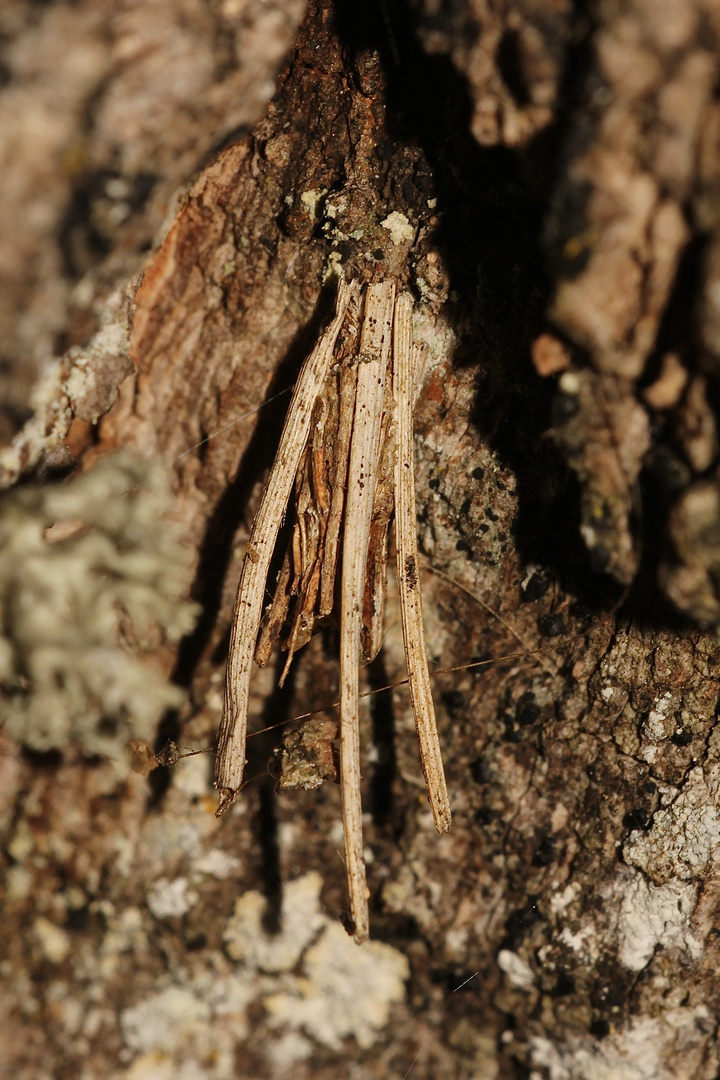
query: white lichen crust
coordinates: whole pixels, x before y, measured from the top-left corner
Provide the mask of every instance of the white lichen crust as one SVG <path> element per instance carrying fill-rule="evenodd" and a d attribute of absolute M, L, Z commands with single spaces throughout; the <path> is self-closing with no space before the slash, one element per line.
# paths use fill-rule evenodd
<path fill-rule="evenodd" d="M 158 629 L 172 641 L 193 629 L 198 606 L 185 601 L 190 581 L 190 555 L 178 542 L 177 527 L 166 519 L 172 497 L 162 460 L 145 460 L 122 452 L 102 460 L 88 472 L 65 483 L 15 490 L 0 502 L 0 720 L 7 735 L 35 751 L 64 750 L 73 745 L 87 755 L 103 755 L 122 763 L 127 739 L 152 737 L 163 710 L 181 703 L 182 692 L 131 651 L 129 638 L 140 644 L 148 634 L 157 645 Z"/>

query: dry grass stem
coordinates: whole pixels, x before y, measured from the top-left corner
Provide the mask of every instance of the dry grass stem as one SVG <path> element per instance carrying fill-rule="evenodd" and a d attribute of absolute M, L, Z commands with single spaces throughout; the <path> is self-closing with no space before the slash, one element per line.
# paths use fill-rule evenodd
<path fill-rule="evenodd" d="M 233 802 L 241 785 L 245 764 L 248 698 L 251 668 L 262 610 L 266 581 L 273 552 L 301 456 L 308 438 L 314 404 L 326 378 L 332 360 L 334 347 L 352 294 L 358 287 L 340 282 L 335 317 L 304 364 L 294 391 L 275 460 L 253 524 L 238 588 L 230 640 L 223 714 L 218 735 L 218 751 L 216 763 L 216 784 L 221 800 L 218 813 L 224 812 Z"/>
<path fill-rule="evenodd" d="M 361 338 L 346 503 L 341 581 L 340 717 L 341 751 L 341 777 L 347 882 L 356 942 L 362 942 L 369 934 L 368 894 L 363 853 L 359 724 L 359 662 L 369 540 L 379 458 L 385 379 L 391 347 L 395 287 L 391 280 L 367 287 Z"/>
<path fill-rule="evenodd" d="M 451 813 L 435 716 L 425 644 L 419 574 L 413 455 L 413 418 L 414 352 L 412 341 L 412 298 L 407 294 L 402 294 L 395 304 L 393 358 L 393 380 L 396 404 L 397 446 L 395 483 L 397 575 L 400 598 L 402 625 L 412 704 L 426 785 L 435 825 L 439 833 L 446 832 L 451 826 Z"/>
<path fill-rule="evenodd" d="M 411 694 L 428 796 L 438 832 L 447 831 L 451 818 L 433 706 L 425 646 L 418 572 L 413 459 L 413 411 L 423 351 L 412 342 L 412 299 L 406 294 L 396 300 L 394 280 L 369 284 L 362 295 L 358 284 L 340 285 L 335 318 L 304 365 L 290 405 L 279 449 L 251 531 L 237 595 L 232 628 L 216 772 L 220 815 L 232 804 L 243 781 L 251 659 L 265 665 L 278 638 L 287 652 L 283 682 L 295 651 L 308 641 L 315 627 L 339 608 L 340 640 L 340 769 L 347 883 L 355 941 L 360 943 L 369 937 L 368 890 L 363 852 L 359 704 L 359 672 L 361 653 L 368 661 L 377 654 L 382 641 L 389 526 L 395 508 L 397 523 L 397 551 L 402 620 Z M 262 612 L 268 569 L 294 484 L 294 516 L 290 541 L 264 621 Z M 339 590 L 336 570 L 341 559 Z"/>

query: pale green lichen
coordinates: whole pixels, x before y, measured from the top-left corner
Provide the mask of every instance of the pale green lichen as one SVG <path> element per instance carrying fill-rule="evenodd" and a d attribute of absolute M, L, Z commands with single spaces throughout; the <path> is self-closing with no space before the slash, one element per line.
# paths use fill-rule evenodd
<path fill-rule="evenodd" d="M 380 223 L 382 228 L 387 230 L 394 245 L 399 246 L 405 243 L 412 243 L 415 235 L 415 229 L 405 215 L 397 211 L 393 211 Z"/>
<path fill-rule="evenodd" d="M 340 278 L 342 274 L 342 257 L 339 251 L 331 251 L 328 257 L 323 274 L 323 282 L 324 284 L 336 278 Z"/>
<path fill-rule="evenodd" d="M 183 693 L 137 655 L 137 641 L 160 630 L 172 641 L 193 629 L 198 612 L 197 605 L 186 602 L 191 572 L 191 555 L 179 544 L 178 527 L 166 519 L 173 500 L 162 460 L 140 459 L 122 451 L 104 459 L 86 473 L 64 483 L 11 491 L 0 502 L 0 719 L 8 736 L 37 751 L 62 750 L 72 746 L 122 762 L 128 738 L 151 739 L 164 710 L 180 704 Z"/>
<path fill-rule="evenodd" d="M 317 219 L 319 208 L 327 193 L 327 188 L 322 188 L 318 190 L 309 189 L 301 193 L 300 200 L 303 207 L 309 218 L 313 221 Z"/>

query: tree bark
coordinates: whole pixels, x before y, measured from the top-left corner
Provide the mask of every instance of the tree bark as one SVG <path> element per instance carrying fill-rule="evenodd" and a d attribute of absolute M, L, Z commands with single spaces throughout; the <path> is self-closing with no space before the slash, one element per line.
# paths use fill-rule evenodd
<path fill-rule="evenodd" d="M 3 935 L 3 1035 L 7 1076 L 338 1076 L 592 1079 L 598 1075 L 709 1078 L 718 1075 L 716 877 L 720 828 L 720 751 L 717 746 L 720 492 L 717 431 L 717 81 L 720 10 L 710 0 L 649 5 L 542 3 L 353 6 L 310 0 L 262 117 L 260 75 L 246 74 L 254 102 L 248 128 L 202 168 L 149 257 L 140 252 L 157 215 L 121 232 L 91 272 L 111 299 L 85 324 L 61 303 L 54 316 L 71 351 L 37 377 L 51 388 L 18 433 L 32 380 L 15 379 L 3 467 L 9 482 L 91 467 L 119 448 L 163 459 L 173 484 L 173 524 L 192 556 L 192 596 L 203 612 L 179 645 L 126 628 L 126 644 L 184 691 L 183 704 L 164 715 L 155 746 L 212 747 L 217 729 L 232 602 L 247 538 L 296 371 L 330 314 L 336 272 L 365 282 L 391 276 L 416 296 L 416 336 L 428 344 L 428 370 L 415 415 L 421 582 L 433 684 L 453 813 L 452 832 L 436 836 L 425 797 L 404 670 L 398 606 L 390 588 L 383 652 L 364 674 L 371 696 L 362 732 L 372 942 L 358 949 L 338 929 L 346 905 L 336 785 L 276 794 L 267 762 L 298 714 L 330 711 L 337 694 L 337 634 L 327 628 L 299 652 L 284 690 L 274 687 L 283 660 L 256 674 L 247 784 L 230 815 L 217 822 L 208 759 L 194 756 L 143 778 L 88 756 L 81 738 L 43 756 L 7 739 L 1 807 L 8 866 Z M 167 192 L 232 124 L 229 105 L 208 136 L 183 139 L 179 117 L 163 183 Z M 122 287 L 144 258 L 130 295 L 129 377 L 125 379 Z M 125 151 L 138 161 L 155 136 L 131 132 Z M 97 326 L 116 327 L 116 349 L 98 347 Z M 212 88 L 225 87 L 215 45 Z M 58 269 L 57 295 L 71 289 Z M 163 561 L 162 539 L 148 558 Z"/>

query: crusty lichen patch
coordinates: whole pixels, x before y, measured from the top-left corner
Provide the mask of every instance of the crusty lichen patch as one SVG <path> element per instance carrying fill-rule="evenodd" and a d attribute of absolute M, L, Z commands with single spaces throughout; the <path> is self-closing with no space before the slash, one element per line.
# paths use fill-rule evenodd
<path fill-rule="evenodd" d="M 664 1080 L 711 1075 L 703 1068 L 706 1051 L 706 1032 L 712 1021 L 709 1011 L 704 1005 L 693 1008 L 685 1007 L 669 1009 L 654 1018 L 638 1017 L 601 1040 L 589 1036 L 572 1038 L 556 1043 L 545 1037 L 534 1037 L 531 1041 L 531 1060 L 533 1065 L 544 1072 L 531 1074 L 548 1076 L 552 1080 Z"/>
<path fill-rule="evenodd" d="M 246 1009 L 256 993 L 252 983 L 240 974 L 208 972 L 200 975 L 189 985 L 172 984 L 142 999 L 122 1012 L 120 1016 L 120 1025 L 127 1050 L 137 1055 L 128 1070 L 118 1075 L 134 1080 L 155 1080 L 159 1077 L 190 1076 L 203 1080 L 228 1080 L 237 1075 L 234 1064 L 237 1043 L 247 1037 L 248 1027 Z"/>
<path fill-rule="evenodd" d="M 387 1023 L 392 1005 L 405 999 L 404 984 L 410 974 L 407 958 L 397 950 L 383 943 L 370 942 L 358 948 L 338 923 L 321 912 L 319 899 L 322 880 L 318 874 L 311 873 L 287 885 L 283 901 L 281 930 L 276 936 L 270 934 L 262 927 L 266 901 L 258 892 L 249 892 L 239 899 L 225 934 L 226 950 L 231 957 L 256 970 L 287 974 L 275 990 L 263 1000 L 272 1024 L 303 1032 L 329 1047 L 338 1048 L 344 1038 L 353 1037 L 363 1049 L 371 1046 Z M 290 974 L 302 957 L 302 974 Z"/>
<path fill-rule="evenodd" d="M 286 989 L 265 999 L 265 1004 L 271 1015 L 271 1021 L 303 1030 L 328 1047 L 339 1048 L 342 1038 L 354 1037 L 361 1048 L 367 1048 L 375 1042 L 381 1029 L 388 1023 L 391 1007 L 405 998 L 404 984 L 409 975 L 409 965 L 406 957 L 392 946 L 379 942 L 369 942 L 361 947 L 356 946 L 337 922 L 328 922 L 317 942 L 309 949 L 304 959 L 304 976 L 289 977 Z"/>
<path fill-rule="evenodd" d="M 411 243 L 415 235 L 415 229 L 405 215 L 398 211 L 393 211 L 380 223 L 382 228 L 387 230 L 393 243 L 397 246 L 407 243 Z"/>
<path fill-rule="evenodd" d="M 0 488 L 8 488 L 26 471 L 37 465 L 44 455 L 57 449 L 68 432 L 74 417 L 94 422 L 109 409 L 116 399 L 119 386 L 134 369 L 128 355 L 128 309 L 124 291 L 121 287 L 106 300 L 100 319 L 100 327 L 85 347 L 72 347 L 62 360 L 45 363 L 42 373 L 33 387 L 29 402 L 33 413 L 11 444 L 0 448 Z"/>
<path fill-rule="evenodd" d="M 64 484 L 22 489 L 6 495 L 0 508 L 0 713 L 7 735 L 37 751 L 62 750 L 72 745 L 91 755 L 101 754 L 121 763 L 128 738 L 151 738 L 164 709 L 178 705 L 183 695 L 158 672 L 139 660 L 126 642 L 131 633 L 138 640 L 161 631 L 174 641 L 193 628 L 199 607 L 185 601 L 190 581 L 190 556 L 178 542 L 177 530 L 166 518 L 172 498 L 162 461 L 142 460 L 124 452 L 105 459 L 88 472 Z"/>
<path fill-rule="evenodd" d="M 227 952 L 230 957 L 255 969 L 269 973 L 291 971 L 310 942 L 317 934 L 326 921 L 319 908 L 319 896 L 322 883 L 319 874 L 311 873 L 288 884 L 284 892 L 281 931 L 273 936 L 263 930 L 262 923 L 267 901 L 259 892 L 253 890 L 240 897 L 236 903 L 235 911 L 227 926 L 224 937 Z"/>
<path fill-rule="evenodd" d="M 358 948 L 339 925 L 322 912 L 320 904 L 321 876 L 315 872 L 290 882 L 285 889 L 279 934 L 269 933 L 262 924 L 267 901 L 253 890 L 240 897 L 225 932 L 226 957 L 217 951 L 198 958 L 180 978 L 163 974 L 148 992 L 119 1012 L 119 1025 L 125 1047 L 121 1059 L 130 1065 L 121 1076 L 134 1080 L 191 1074 L 202 1080 L 229 1080 L 236 1075 L 237 1047 L 251 1037 L 247 1008 L 254 1002 L 263 1004 L 276 1034 L 263 1049 L 276 1075 L 292 1075 L 293 1067 L 313 1054 L 313 1040 L 337 1050 L 344 1039 L 352 1036 L 363 1049 L 375 1044 L 388 1023 L 392 1004 L 402 1002 L 410 966 L 402 952 L 375 941 Z M 118 924 L 128 920 L 116 918 L 111 951 L 122 954 L 132 947 L 130 938 L 137 935 L 143 914 L 135 908 L 133 919 L 118 933 Z M 135 940 L 135 951 L 143 952 L 148 942 L 143 938 Z"/>
<path fill-rule="evenodd" d="M 650 961 L 657 948 L 680 950 L 696 961 L 702 953 L 702 943 L 692 934 L 691 921 L 696 906 L 697 888 L 690 884 L 675 880 L 659 887 L 649 883 L 640 873 L 630 871 L 620 873 L 609 895 L 613 907 L 618 907 L 618 931 L 619 959 L 622 965 L 632 971 L 641 971 Z"/>
<path fill-rule="evenodd" d="M 707 768 L 697 766 L 691 770 L 682 789 L 666 808 L 660 809 L 655 813 L 650 831 L 634 830 L 622 848 L 625 862 L 640 868 L 652 880 L 659 884 L 697 880 L 702 878 L 720 846 L 720 815 L 718 808 L 720 781 L 720 766 L 715 764 Z"/>

